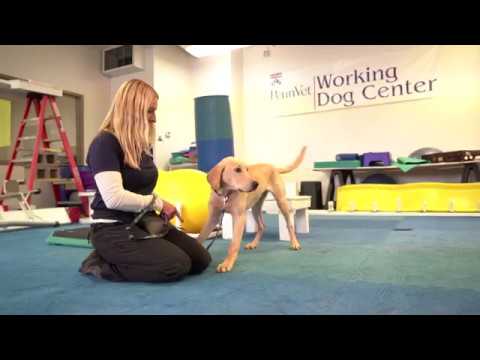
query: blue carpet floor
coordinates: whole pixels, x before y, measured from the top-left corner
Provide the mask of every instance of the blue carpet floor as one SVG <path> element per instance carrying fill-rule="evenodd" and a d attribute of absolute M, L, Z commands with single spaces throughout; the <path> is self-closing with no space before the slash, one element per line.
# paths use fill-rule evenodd
<path fill-rule="evenodd" d="M 220 238 L 211 248 L 213 262 L 204 274 L 188 277 L 181 282 L 166 284 L 131 283 L 111 283 L 78 274 L 79 263 L 89 254 L 89 249 L 46 245 L 46 238 L 53 229 L 39 229 L 0 233 L 0 314 L 480 314 L 480 219 L 464 217 L 372 217 L 352 218 L 311 216 L 311 234 L 298 235 L 304 249 L 298 252 L 289 250 L 288 243 L 279 241 L 276 218 L 266 215 L 267 233 L 259 249 L 252 251 L 242 250 L 233 273 L 217 274 L 215 268 L 225 255 L 228 243 Z M 244 243 L 253 238 L 253 234 L 247 234 Z"/>

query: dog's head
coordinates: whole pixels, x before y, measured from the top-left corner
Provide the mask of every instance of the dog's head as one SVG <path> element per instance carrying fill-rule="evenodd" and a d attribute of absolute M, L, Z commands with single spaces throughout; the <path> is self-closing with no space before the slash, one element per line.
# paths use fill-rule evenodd
<path fill-rule="evenodd" d="M 226 157 L 210 170 L 207 176 L 207 180 L 215 192 L 226 191 L 233 191 L 250 192 L 255 190 L 258 186 L 258 182 L 249 175 L 247 166 L 233 157 Z"/>

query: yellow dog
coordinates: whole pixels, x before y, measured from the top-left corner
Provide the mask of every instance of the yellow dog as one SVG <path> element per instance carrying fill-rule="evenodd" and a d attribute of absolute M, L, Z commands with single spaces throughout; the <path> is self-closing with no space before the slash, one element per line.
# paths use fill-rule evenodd
<path fill-rule="evenodd" d="M 286 221 L 290 237 L 290 248 L 298 251 L 301 247 L 296 235 L 289 214 L 288 204 L 285 193 L 285 186 L 280 174 L 291 172 L 299 166 L 304 158 L 306 147 L 303 147 L 297 159 L 289 166 L 285 168 L 277 168 L 269 164 L 261 164 L 247 165 L 233 157 L 228 157 L 219 162 L 207 175 L 207 179 L 213 189 L 209 204 L 209 217 L 198 238 L 199 243 L 203 243 L 219 222 L 223 211 L 232 215 L 233 221 L 233 238 L 229 247 L 227 256 L 217 268 L 217 272 L 227 272 L 232 269 L 237 259 L 246 223 L 246 212 L 250 207 L 258 228 L 254 240 L 244 247 L 249 250 L 257 247 L 263 235 L 265 227 L 261 209 L 268 192 L 272 193 Z"/>

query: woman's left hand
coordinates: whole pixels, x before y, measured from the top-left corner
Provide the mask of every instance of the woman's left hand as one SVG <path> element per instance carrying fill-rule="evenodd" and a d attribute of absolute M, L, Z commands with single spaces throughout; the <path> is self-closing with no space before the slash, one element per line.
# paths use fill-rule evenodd
<path fill-rule="evenodd" d="M 163 201 L 163 207 L 160 215 L 161 215 L 165 216 L 168 221 L 169 221 L 175 217 L 176 216 L 182 223 L 183 221 L 183 220 L 176 207 L 170 203 L 164 200 Z"/>

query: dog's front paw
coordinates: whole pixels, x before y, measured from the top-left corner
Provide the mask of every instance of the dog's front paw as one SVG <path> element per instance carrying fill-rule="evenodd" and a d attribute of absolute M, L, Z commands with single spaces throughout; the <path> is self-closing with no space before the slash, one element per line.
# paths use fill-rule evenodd
<path fill-rule="evenodd" d="M 253 241 L 249 243 L 244 246 L 245 249 L 248 250 L 252 250 L 256 248 L 257 248 L 258 242 Z"/>
<path fill-rule="evenodd" d="M 290 245 L 290 249 L 292 250 L 296 250 L 297 251 L 301 249 L 301 247 L 300 243 L 296 242 L 295 243 L 291 243 Z"/>
<path fill-rule="evenodd" d="M 222 273 L 231 271 L 231 270 L 233 267 L 233 262 L 226 260 L 225 259 L 222 263 L 217 266 L 217 272 L 222 272 Z"/>

